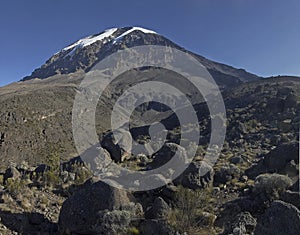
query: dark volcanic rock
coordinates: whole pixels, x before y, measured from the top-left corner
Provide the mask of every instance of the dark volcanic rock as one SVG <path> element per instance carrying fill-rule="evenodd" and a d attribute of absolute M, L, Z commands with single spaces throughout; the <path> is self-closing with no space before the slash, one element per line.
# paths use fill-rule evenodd
<path fill-rule="evenodd" d="M 182 174 L 182 175 L 177 178 L 174 182 L 175 184 L 179 184 L 187 188 L 193 189 L 204 188 L 210 185 L 212 182 L 214 176 L 214 172 L 212 167 L 207 163 L 204 161 L 199 161 L 197 162 L 192 162 L 188 167 Z"/>
<path fill-rule="evenodd" d="M 163 221 L 159 220 L 146 220 L 142 222 L 140 226 L 141 234 L 146 235 L 155 235 L 159 234 L 170 235 L 174 235 L 175 233 L 175 231 L 168 225 Z"/>
<path fill-rule="evenodd" d="M 96 182 L 89 181 L 84 184 L 82 188 L 76 192 L 68 199 L 67 199 L 63 205 L 60 213 L 59 222 L 60 229 L 64 232 L 68 231 L 72 233 L 81 234 L 95 234 L 96 231 L 94 229 L 99 225 L 99 221 L 103 218 L 98 214 L 102 211 L 109 210 L 107 211 L 121 210 L 130 204 L 130 201 L 127 192 L 112 187 L 100 181 Z"/>
<path fill-rule="evenodd" d="M 287 166 L 288 164 L 292 164 L 291 161 L 293 161 L 298 164 L 299 164 L 299 147 L 298 143 L 294 141 L 294 142 L 287 143 L 283 143 L 273 150 L 272 150 L 261 160 L 260 160 L 258 164 L 246 170 L 246 174 L 251 178 L 255 178 L 258 175 L 264 173 L 272 173 L 279 172 L 277 173 L 287 174 L 291 172 Z M 285 171 L 288 170 L 288 172 Z"/>
<path fill-rule="evenodd" d="M 148 219 L 166 219 L 169 211 L 170 211 L 170 209 L 167 203 L 160 197 L 159 197 L 155 199 L 152 205 L 145 213 L 145 218 Z"/>
<path fill-rule="evenodd" d="M 265 213 L 262 217 L 258 219 L 258 223 L 254 235 L 292 235 L 299 234 L 300 228 L 300 211 L 294 206 L 290 204 L 280 201 L 274 201 L 271 206 Z"/>
<path fill-rule="evenodd" d="M 257 223 L 255 218 L 248 212 L 241 212 L 233 218 L 232 223 L 227 225 L 223 234 L 223 235 L 232 234 L 242 235 L 247 234 L 252 234 L 255 228 Z"/>

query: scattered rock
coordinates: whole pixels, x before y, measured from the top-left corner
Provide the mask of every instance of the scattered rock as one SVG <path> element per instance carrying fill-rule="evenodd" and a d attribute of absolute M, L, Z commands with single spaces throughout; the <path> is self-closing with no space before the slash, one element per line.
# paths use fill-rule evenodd
<path fill-rule="evenodd" d="M 163 221 L 159 220 L 146 220 L 142 222 L 140 226 L 141 234 L 146 235 L 155 235 L 159 234 L 168 235 L 174 235 L 174 233 L 175 233 L 173 229 Z"/>
<path fill-rule="evenodd" d="M 235 165 L 233 164 L 229 164 L 231 165 L 226 165 L 221 167 L 221 169 L 216 171 L 214 177 L 214 186 L 217 186 L 221 184 L 226 184 L 226 183 L 234 178 L 239 178 L 240 176 L 240 172 L 239 168 Z"/>
<path fill-rule="evenodd" d="M 235 164 L 239 164 L 243 162 L 243 159 L 239 156 L 235 156 L 230 159 L 230 163 Z"/>
<path fill-rule="evenodd" d="M 3 178 L 4 183 L 6 183 L 9 178 L 13 179 L 14 180 L 21 179 L 21 174 L 15 167 L 11 167 L 6 170 L 4 175 Z"/>
<path fill-rule="evenodd" d="M 176 179 L 174 181 L 175 184 L 179 185 L 179 184 L 186 188 L 195 189 L 204 188 L 211 184 L 213 179 L 214 173 L 213 169 L 209 164 L 204 161 L 198 161 L 196 162 L 192 162 L 184 172 Z"/>
<path fill-rule="evenodd" d="M 109 211 L 118 210 L 122 210 L 123 207 L 130 204 L 130 201 L 127 192 L 120 190 L 102 182 L 101 181 L 95 182 L 93 180 L 89 180 L 76 192 L 68 199 L 64 203 L 61 210 L 59 218 L 59 224 L 62 231 L 67 231 L 77 233 L 87 234 L 91 234 L 95 233 L 94 226 L 97 226 L 99 218 L 99 212 L 107 210 Z"/>
<path fill-rule="evenodd" d="M 288 190 L 286 192 L 282 194 L 280 200 L 285 201 L 283 202 L 289 203 L 295 206 L 299 209 L 300 209 L 300 192 L 298 191 L 299 192 L 295 192 Z"/>
<path fill-rule="evenodd" d="M 256 235 L 292 235 L 299 234 L 300 228 L 300 211 L 294 206 L 288 203 L 280 201 L 274 201 L 264 214 L 258 219 L 258 223 L 254 233 Z"/>
<path fill-rule="evenodd" d="M 145 218 L 148 219 L 166 219 L 167 216 L 170 210 L 169 206 L 168 205 L 161 197 L 157 197 L 154 201 L 152 205 L 145 213 Z"/>
<path fill-rule="evenodd" d="M 277 172 L 283 174 L 290 174 L 289 170 L 285 172 L 288 162 L 289 164 L 292 160 L 293 161 L 298 164 L 299 164 L 299 146 L 298 142 L 294 141 L 295 142 L 290 142 L 284 143 L 280 145 L 276 148 L 272 150 L 267 154 L 266 154 L 262 160 L 260 160 L 258 164 L 246 170 L 246 174 L 251 178 L 255 178 L 258 175 L 264 173 L 273 173 Z M 290 176 L 294 176 L 294 173 L 293 175 Z"/>

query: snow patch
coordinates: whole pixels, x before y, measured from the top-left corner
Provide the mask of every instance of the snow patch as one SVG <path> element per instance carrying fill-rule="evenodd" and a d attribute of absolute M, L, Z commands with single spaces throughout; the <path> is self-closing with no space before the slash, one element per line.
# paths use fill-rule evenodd
<path fill-rule="evenodd" d="M 73 51 L 76 48 L 80 47 L 81 48 L 88 46 L 98 41 L 102 41 L 107 38 L 109 37 L 118 30 L 117 28 L 113 28 L 105 31 L 101 34 L 96 36 L 89 36 L 85 38 L 79 40 L 73 44 L 69 46 L 62 49 L 62 51 L 66 51 L 72 49 L 73 47 Z"/>
<path fill-rule="evenodd" d="M 98 41 L 107 42 L 113 41 L 113 44 L 124 37 L 132 32 L 137 30 L 147 34 L 157 34 L 156 32 L 144 28 L 138 27 L 132 27 L 132 28 L 128 30 L 119 36 L 113 39 L 112 36 L 118 29 L 119 28 L 113 28 L 105 30 L 104 32 L 99 35 L 95 36 L 89 36 L 79 40 L 71 45 L 64 48 L 60 51 L 55 54 L 59 54 L 61 52 L 63 52 L 71 50 L 68 54 L 64 56 L 65 59 L 68 55 L 72 57 L 77 48 L 83 48 L 92 44 Z"/>
<path fill-rule="evenodd" d="M 139 30 L 137 31 L 142 31 L 143 33 L 152 34 L 158 34 L 154 31 L 150 30 L 139 27 L 132 27 L 131 29 L 125 32 L 119 36 L 114 39 L 114 43 L 122 38 L 127 35 L 134 31 Z"/>

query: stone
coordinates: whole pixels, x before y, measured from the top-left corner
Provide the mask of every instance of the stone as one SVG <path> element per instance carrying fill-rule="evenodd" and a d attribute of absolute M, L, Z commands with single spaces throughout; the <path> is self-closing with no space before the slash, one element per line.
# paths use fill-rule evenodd
<path fill-rule="evenodd" d="M 243 159 L 239 156 L 234 156 L 236 157 L 232 157 L 230 160 L 230 163 L 235 164 L 239 164 L 243 162 Z"/>
<path fill-rule="evenodd" d="M 291 141 L 284 143 L 283 143 L 278 146 L 265 155 L 262 160 L 261 160 L 256 164 L 246 170 L 246 175 L 253 179 L 254 178 L 260 174 L 265 173 L 275 173 L 275 172 L 283 174 L 291 174 L 291 177 L 294 176 L 294 171 L 290 169 L 293 168 L 293 163 L 290 161 L 294 161 L 294 163 L 299 164 L 299 147 L 298 142 L 294 141 L 290 142 Z"/>
<path fill-rule="evenodd" d="M 140 224 L 140 228 L 141 234 L 146 235 L 155 235 L 159 234 L 168 235 L 174 235 L 175 233 L 175 231 L 167 224 L 163 221 L 159 220 L 145 220 Z"/>
<path fill-rule="evenodd" d="M 226 183 L 234 178 L 239 178 L 240 176 L 240 172 L 239 168 L 236 165 L 232 164 L 228 164 L 230 165 L 225 165 L 221 167 L 221 169 L 216 171 L 214 177 L 214 186 L 217 186 L 221 184 L 226 184 Z"/>
<path fill-rule="evenodd" d="M 15 167 L 11 167 L 9 168 L 5 171 L 5 172 L 3 176 L 3 181 L 5 184 L 10 177 L 12 179 L 15 180 L 21 179 L 21 174 Z"/>
<path fill-rule="evenodd" d="M 96 181 L 92 179 L 86 182 L 83 186 L 66 200 L 62 206 L 59 218 L 59 225 L 63 232 L 68 231 L 72 233 L 93 234 L 96 232 L 93 228 L 97 227 L 100 218 L 98 212 L 107 210 L 109 211 L 118 210 L 122 210 L 122 208 L 128 206 L 130 202 L 129 196 L 127 192 L 113 187 L 101 181 Z"/>
<path fill-rule="evenodd" d="M 208 187 L 212 182 L 214 174 L 213 168 L 209 164 L 204 161 L 199 161 L 195 162 L 192 162 L 184 172 L 176 179 L 174 181 L 175 184 L 179 185 L 179 184 L 186 188 L 195 189 Z"/>
<path fill-rule="evenodd" d="M 166 143 L 158 152 L 154 154 L 153 158 L 154 158 L 152 162 L 148 165 L 152 168 L 150 169 L 154 169 L 164 165 L 165 164 L 170 160 L 172 159 L 176 152 L 178 152 L 179 160 L 178 158 L 179 164 L 181 163 L 183 164 L 188 160 L 186 150 L 182 147 L 174 143 Z"/>
<path fill-rule="evenodd" d="M 145 218 L 148 219 L 166 219 L 168 214 L 170 210 L 170 208 L 166 202 L 160 197 L 157 197 L 154 201 L 152 205 L 145 213 Z"/>
<path fill-rule="evenodd" d="M 254 233 L 256 235 L 292 235 L 299 234 L 300 228 L 300 211 L 294 206 L 288 203 L 279 200 L 273 202 L 263 215 L 259 218 L 257 226 Z"/>
<path fill-rule="evenodd" d="M 299 209 L 300 209 L 300 192 L 298 191 L 299 192 L 295 192 L 288 190 L 286 192 L 282 194 L 280 200 L 285 201 L 283 202 L 289 203 L 295 206 Z"/>

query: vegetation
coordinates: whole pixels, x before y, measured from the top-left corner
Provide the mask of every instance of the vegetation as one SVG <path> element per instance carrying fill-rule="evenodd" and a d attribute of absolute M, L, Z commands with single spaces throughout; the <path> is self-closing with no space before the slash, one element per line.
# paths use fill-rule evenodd
<path fill-rule="evenodd" d="M 262 195 L 267 197 L 267 199 L 272 200 L 274 200 L 279 199 L 280 195 L 290 186 L 292 185 L 292 181 L 291 180 L 288 176 L 277 174 L 262 174 L 257 177 L 255 181 L 254 188 L 254 192 L 257 194 L 262 194 Z"/>
<path fill-rule="evenodd" d="M 191 190 L 180 186 L 177 193 L 175 207 L 171 211 L 168 218 L 169 223 L 175 228 L 175 230 L 181 233 L 187 232 L 189 234 L 194 234 L 195 231 L 201 230 L 205 228 L 206 230 L 212 227 L 214 222 L 214 217 L 208 218 L 208 221 L 204 222 L 203 217 L 203 213 L 206 211 L 211 211 L 212 207 L 212 194 L 210 189 L 200 190 Z"/>

